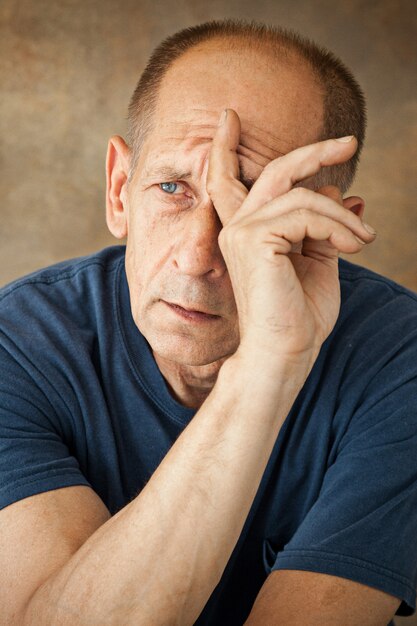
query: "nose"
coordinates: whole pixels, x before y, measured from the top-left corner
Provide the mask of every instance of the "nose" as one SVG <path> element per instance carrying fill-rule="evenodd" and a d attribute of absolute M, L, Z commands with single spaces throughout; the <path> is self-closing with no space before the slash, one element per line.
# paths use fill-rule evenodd
<path fill-rule="evenodd" d="M 181 230 L 178 236 L 173 253 L 173 263 L 176 269 L 181 273 L 196 277 L 206 276 L 212 278 L 220 278 L 226 271 L 226 266 L 218 244 L 218 238 L 222 225 L 212 203 L 208 200 L 191 210 L 183 221 Z"/>

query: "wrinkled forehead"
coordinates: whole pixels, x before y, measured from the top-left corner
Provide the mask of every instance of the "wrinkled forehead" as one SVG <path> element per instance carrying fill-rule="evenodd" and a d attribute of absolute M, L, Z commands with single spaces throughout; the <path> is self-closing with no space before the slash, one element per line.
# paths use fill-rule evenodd
<path fill-rule="evenodd" d="M 239 114 L 241 125 L 240 148 L 246 147 L 257 153 L 264 158 L 271 159 L 296 147 L 296 143 L 283 136 L 278 136 L 256 124 L 256 121 L 246 115 L 245 109 L 236 103 L 222 107 L 191 107 L 176 115 L 173 111 L 171 115 L 157 117 L 157 123 L 152 133 L 152 139 L 164 149 L 176 149 L 190 150 L 199 146 L 210 145 L 215 134 L 224 108 L 233 108 Z"/>
<path fill-rule="evenodd" d="M 198 146 L 209 146 L 215 132 L 221 112 L 227 107 L 236 110 L 241 120 L 241 138 L 238 152 L 264 167 L 269 161 L 298 147 L 315 141 L 319 138 L 323 123 L 323 95 L 321 86 L 316 82 L 310 68 L 298 61 L 285 59 L 282 63 L 269 55 L 255 50 L 224 50 L 219 43 L 212 42 L 193 49 L 175 61 L 164 77 L 160 86 L 153 118 L 154 124 L 147 140 L 149 152 L 155 157 L 158 151 L 171 152 L 178 155 L 190 153 Z"/>
<path fill-rule="evenodd" d="M 219 111 L 215 109 L 204 109 L 192 108 L 187 111 L 186 120 L 181 117 L 169 119 L 155 128 L 145 150 L 141 175 L 146 178 L 156 176 L 165 180 L 189 178 L 192 171 L 197 176 L 201 175 L 206 167 L 213 137 L 216 131 L 219 119 Z M 294 146 L 286 143 L 282 138 L 272 136 L 261 128 L 254 126 L 249 118 L 241 117 L 241 123 L 242 131 L 237 151 L 245 184 L 250 187 L 254 180 L 267 163 L 291 150 Z"/>

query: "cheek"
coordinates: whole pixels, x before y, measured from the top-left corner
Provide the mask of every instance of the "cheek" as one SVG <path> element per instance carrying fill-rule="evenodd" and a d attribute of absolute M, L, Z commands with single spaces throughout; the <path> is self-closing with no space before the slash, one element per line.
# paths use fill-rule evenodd
<path fill-rule="evenodd" d="M 126 252 L 126 269 L 131 293 L 132 303 L 137 304 L 139 300 L 139 292 L 142 296 L 140 306 L 146 306 L 146 292 L 152 292 L 152 288 L 161 270 L 166 264 L 172 249 L 173 234 L 167 224 L 158 217 L 153 217 L 150 211 L 140 207 L 134 211 L 129 223 Z"/>

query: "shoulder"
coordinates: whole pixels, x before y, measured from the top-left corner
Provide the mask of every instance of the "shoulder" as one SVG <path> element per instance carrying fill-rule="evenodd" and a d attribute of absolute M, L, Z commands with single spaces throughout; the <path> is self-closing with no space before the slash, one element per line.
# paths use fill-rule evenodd
<path fill-rule="evenodd" d="M 395 424 L 399 421 L 399 409 L 416 416 L 415 404 L 417 377 L 417 295 L 411 291 L 391 280 L 362 267 L 341 260 L 340 265 L 341 297 L 341 311 L 335 327 L 323 347 L 312 376 L 312 383 L 326 386 L 333 409 L 337 409 L 333 423 L 335 427 L 340 422 L 343 433 L 354 414 L 364 427 L 369 417 L 379 423 L 383 415 L 396 415 Z M 417 428 L 417 423 L 413 423 L 413 428 Z"/>
<path fill-rule="evenodd" d="M 399 341 L 406 336 L 417 345 L 417 294 L 392 280 L 360 266 L 341 260 L 339 264 L 339 272 L 341 287 L 341 307 L 339 319 L 335 330 L 351 335 L 360 336 L 365 339 L 378 336 L 378 341 L 380 345 Z M 375 351 L 378 345 L 374 344 Z"/>
<path fill-rule="evenodd" d="M 93 280 L 101 274 L 105 274 L 114 272 L 123 260 L 125 250 L 124 246 L 114 246 L 100 251 L 91 255 L 67 260 L 39 270 L 14 281 L 0 289 L 0 306 L 6 306 L 8 301 L 15 297 L 23 297 L 29 293 L 32 295 L 38 290 L 39 292 L 44 287 L 50 287 L 50 291 L 62 287 L 66 288 L 79 277 L 92 277 Z"/>
<path fill-rule="evenodd" d="M 417 294 L 403 286 L 390 279 L 364 267 L 354 264 L 340 258 L 339 263 L 339 275 L 342 293 L 342 305 L 350 305 L 359 304 L 367 309 L 374 309 L 384 303 L 401 301 L 406 306 L 417 311 Z"/>
<path fill-rule="evenodd" d="M 89 256 L 63 262 L 36 272 L 17 280 L 0 290 L 0 373 L 5 377 L 28 376 L 33 380 L 44 379 L 46 373 L 51 376 L 62 370 L 67 378 L 66 364 L 79 368 L 88 366 L 100 329 L 111 327 L 118 270 L 124 263 L 124 247 L 112 247 Z"/>
<path fill-rule="evenodd" d="M 12 332 L 14 328 L 23 330 L 22 326 L 31 326 L 34 331 L 37 325 L 52 324 L 60 319 L 70 323 L 72 319 L 86 326 L 85 320 L 93 310 L 97 310 L 102 302 L 109 302 L 116 272 L 122 266 L 124 259 L 124 247 L 118 246 L 105 249 L 92 255 L 62 262 L 35 272 L 11 283 L 0 290 L 0 332 Z"/>

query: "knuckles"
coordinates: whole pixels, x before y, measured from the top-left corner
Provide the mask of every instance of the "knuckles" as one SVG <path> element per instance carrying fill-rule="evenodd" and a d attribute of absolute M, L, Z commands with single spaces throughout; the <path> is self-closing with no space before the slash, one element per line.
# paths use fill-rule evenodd
<path fill-rule="evenodd" d="M 217 181 L 214 176 L 208 176 L 206 183 L 206 190 L 210 197 L 214 198 L 215 197 L 226 192 L 228 187 L 223 179 Z"/>
<path fill-rule="evenodd" d="M 268 209 L 263 216 L 256 209 L 250 214 L 242 215 L 241 219 L 233 219 L 222 228 L 219 237 L 219 245 L 222 251 L 232 250 L 237 248 L 245 250 L 253 247 L 267 236 L 273 238 L 288 237 L 290 241 L 298 242 L 305 238 L 307 232 L 312 238 L 323 239 L 323 233 L 335 234 L 337 242 L 341 241 L 340 236 L 345 240 L 348 232 L 353 230 L 356 222 L 360 222 L 359 218 L 336 203 L 333 211 L 332 207 L 327 206 L 325 211 L 321 212 L 320 199 L 327 202 L 331 199 L 324 200 L 324 196 L 304 187 L 296 187 L 285 193 L 286 199 L 282 205 L 283 197 L 276 199 L 276 206 L 273 200 L 268 203 Z M 356 240 L 351 241 L 355 234 L 350 232 L 348 249 L 342 251 L 351 252 L 362 247 Z M 346 214 L 349 219 L 341 215 L 340 211 Z M 342 248 L 347 244 L 342 241 Z"/>
<path fill-rule="evenodd" d="M 300 186 L 298 187 L 294 187 L 288 192 L 288 196 L 297 201 L 301 205 L 310 206 L 313 192 L 305 187 Z"/>
<path fill-rule="evenodd" d="M 253 238 L 253 224 L 249 223 L 240 223 L 236 224 L 230 224 L 222 228 L 219 234 L 218 240 L 220 248 L 222 251 L 230 248 L 246 246 Z"/>

